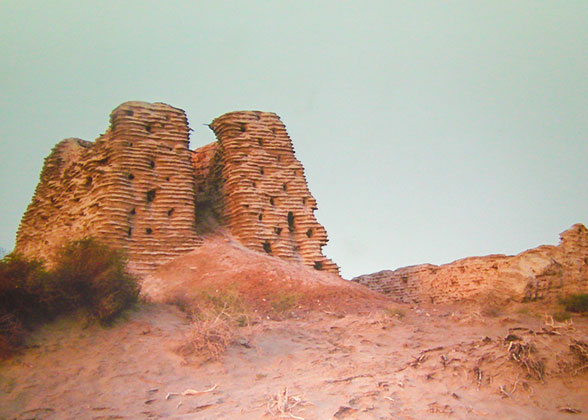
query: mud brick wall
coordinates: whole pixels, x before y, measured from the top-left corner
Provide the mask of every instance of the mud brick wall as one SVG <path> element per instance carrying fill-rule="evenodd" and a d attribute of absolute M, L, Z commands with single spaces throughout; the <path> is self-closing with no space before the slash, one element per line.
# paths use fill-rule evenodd
<path fill-rule="evenodd" d="M 287 260 L 298 261 L 316 269 L 338 273 L 338 266 L 322 254 L 322 247 L 328 242 L 326 230 L 317 221 L 314 215 L 318 205 L 308 189 L 302 165 L 295 157 L 291 140 L 284 125 L 276 114 L 271 113 L 247 111 L 229 113 L 215 119 L 210 125 L 218 140 L 214 153 L 210 149 L 202 152 L 194 160 L 202 162 L 209 158 L 209 173 L 217 174 L 199 186 L 199 190 L 216 204 L 222 222 L 238 240 L 251 249 L 268 253 Z M 219 189 L 220 195 L 214 190 Z"/>
<path fill-rule="evenodd" d="M 126 251 L 129 257 L 131 270 L 139 274 L 144 274 L 164 262 L 195 247 L 200 241 L 196 234 L 194 174 L 189 146 L 187 118 L 182 110 L 160 103 L 126 102 L 112 111 L 109 129 L 93 143 L 72 139 L 65 140 L 58 144 L 46 159 L 39 183 L 18 230 L 15 250 L 29 256 L 45 258 L 50 261 L 56 249 L 67 239 L 76 239 L 91 236 Z"/>
<path fill-rule="evenodd" d="M 577 224 L 560 234 L 561 241 L 558 246 L 543 246 L 525 251 L 515 256 L 495 255 L 465 258 L 452 263 L 439 266 L 428 264 L 401 268 L 357 277 L 352 280 L 379 292 L 387 294 L 402 302 L 428 302 L 439 303 L 480 298 L 491 294 L 496 298 L 511 299 L 522 301 L 541 299 L 553 299 L 560 295 L 588 292 L 588 231 L 582 224 Z"/>

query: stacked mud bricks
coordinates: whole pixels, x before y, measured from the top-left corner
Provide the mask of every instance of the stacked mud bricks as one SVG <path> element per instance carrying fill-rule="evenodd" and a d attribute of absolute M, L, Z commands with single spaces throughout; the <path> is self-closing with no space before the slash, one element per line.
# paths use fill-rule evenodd
<path fill-rule="evenodd" d="M 326 231 L 315 219 L 316 202 L 308 190 L 302 165 L 295 157 L 291 141 L 282 122 L 275 114 L 256 112 L 234 112 L 219 117 L 210 125 L 216 134 L 218 141 L 194 151 L 189 150 L 189 127 L 184 111 L 162 103 L 126 102 L 112 111 L 109 129 L 93 143 L 70 138 L 57 144 L 46 159 L 36 191 L 19 227 L 15 250 L 27 256 L 51 260 L 65 239 L 93 237 L 125 251 L 129 258 L 129 266 L 136 274 L 145 275 L 161 264 L 198 246 L 205 232 L 223 227 L 247 247 L 338 274 L 338 266 L 323 256 L 321 248 L 327 243 Z"/>

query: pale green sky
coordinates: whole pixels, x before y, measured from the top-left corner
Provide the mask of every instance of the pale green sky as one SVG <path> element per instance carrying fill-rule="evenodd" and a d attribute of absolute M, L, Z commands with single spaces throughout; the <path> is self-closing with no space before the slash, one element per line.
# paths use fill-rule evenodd
<path fill-rule="evenodd" d="M 0 55 L 2 63 L 0 86 L 0 246 L 11 250 L 19 220 L 33 194 L 45 156 L 54 144 L 67 136 L 93 140 L 107 129 L 109 111 L 126 100 L 162 101 L 186 110 L 193 130 L 192 148 L 214 141 L 214 135 L 203 124 L 226 112 L 251 108 L 278 113 L 286 124 L 318 205 L 317 218 L 326 227 L 331 241 L 324 251 L 341 266 L 344 277 L 419 263 L 445 263 L 464 256 L 516 252 L 541 244 L 558 242 L 558 233 L 577 222 L 588 224 L 588 1 L 297 1 L 40 1 L 0 1 Z"/>

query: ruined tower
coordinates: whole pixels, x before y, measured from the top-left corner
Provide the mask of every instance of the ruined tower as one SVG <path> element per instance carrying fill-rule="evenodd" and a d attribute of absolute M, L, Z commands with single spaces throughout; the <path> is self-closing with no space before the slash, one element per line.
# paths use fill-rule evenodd
<path fill-rule="evenodd" d="M 205 184 L 202 189 L 208 189 L 222 221 L 237 238 L 247 247 L 311 266 L 316 269 L 338 273 L 338 266 L 322 255 L 322 247 L 328 242 L 326 230 L 317 221 L 314 214 L 318 204 L 308 189 L 302 164 L 295 157 L 291 140 L 284 125 L 275 113 L 249 112 L 231 112 L 215 119 L 210 125 L 218 139 L 214 156 L 210 149 L 205 149 L 211 164 L 209 171 L 211 182 Z M 214 190 L 220 191 L 220 196 L 215 198 Z"/>
<path fill-rule="evenodd" d="M 23 217 L 18 233 L 15 250 L 29 256 L 42 257 L 50 261 L 53 254 L 65 239 L 75 239 L 90 236 L 127 251 L 132 271 L 144 274 L 161 263 L 195 247 L 199 241 L 195 231 L 195 202 L 194 179 L 189 146 L 187 119 L 183 111 L 162 103 L 126 102 L 111 112 L 109 129 L 93 143 L 74 139 L 64 140 L 56 146 L 46 160 L 33 200 Z"/>
<path fill-rule="evenodd" d="M 295 158 L 291 140 L 277 114 L 257 112 L 233 112 L 215 119 L 210 126 L 216 134 L 218 141 L 194 151 L 189 151 L 189 129 L 184 111 L 162 103 L 126 102 L 111 112 L 109 129 L 93 143 L 77 139 L 67 139 L 56 145 L 46 160 L 32 201 L 23 217 L 17 234 L 16 251 L 30 257 L 43 258 L 51 262 L 56 250 L 67 240 L 92 237 L 127 252 L 131 271 L 141 275 L 147 274 L 161 264 L 200 245 L 204 233 L 225 226 L 233 236 L 249 248 L 337 274 L 339 268 L 322 254 L 322 248 L 327 242 L 326 230 L 315 220 L 316 201 L 309 192 L 301 163 Z"/>

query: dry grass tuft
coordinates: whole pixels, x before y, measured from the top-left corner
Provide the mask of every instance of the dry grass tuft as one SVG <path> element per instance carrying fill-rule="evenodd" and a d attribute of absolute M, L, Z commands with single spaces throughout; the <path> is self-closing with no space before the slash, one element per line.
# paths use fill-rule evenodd
<path fill-rule="evenodd" d="M 572 354 L 576 357 L 577 361 L 574 366 L 574 375 L 576 375 L 580 372 L 588 368 L 588 343 L 578 340 L 573 339 L 569 347 Z"/>
<path fill-rule="evenodd" d="M 193 356 L 201 363 L 213 360 L 218 360 L 226 350 L 227 346 L 233 342 L 235 337 L 234 331 L 227 320 L 218 317 L 213 320 L 207 320 L 197 321 L 193 323 L 192 328 L 184 343 L 177 347 L 176 352 L 185 358 Z"/>
<path fill-rule="evenodd" d="M 388 316 L 400 319 L 404 318 L 406 315 L 406 311 L 404 308 L 397 304 L 389 304 L 384 310 L 384 311 Z"/>

